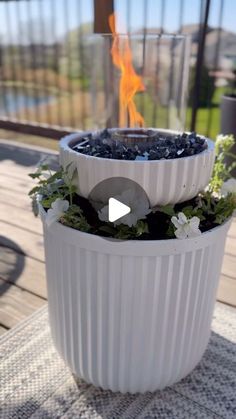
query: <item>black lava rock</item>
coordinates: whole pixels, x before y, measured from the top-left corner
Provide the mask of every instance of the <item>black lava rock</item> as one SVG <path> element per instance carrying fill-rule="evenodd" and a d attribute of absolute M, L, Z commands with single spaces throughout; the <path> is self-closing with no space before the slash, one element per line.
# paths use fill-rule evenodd
<path fill-rule="evenodd" d="M 194 132 L 189 134 L 184 132 L 184 133 L 178 135 L 167 133 L 166 135 L 157 131 L 155 135 L 153 135 L 153 131 L 150 130 L 150 139 L 142 142 L 135 138 L 128 144 L 123 141 L 113 138 L 111 130 L 106 129 L 97 133 L 84 135 L 73 148 L 77 152 L 91 156 L 102 158 L 121 160 L 134 160 L 138 161 L 168 159 L 173 159 L 191 156 L 201 153 L 203 150 L 207 149 L 207 142 L 205 138 L 199 136 Z M 147 135 L 149 132 L 147 129 Z"/>

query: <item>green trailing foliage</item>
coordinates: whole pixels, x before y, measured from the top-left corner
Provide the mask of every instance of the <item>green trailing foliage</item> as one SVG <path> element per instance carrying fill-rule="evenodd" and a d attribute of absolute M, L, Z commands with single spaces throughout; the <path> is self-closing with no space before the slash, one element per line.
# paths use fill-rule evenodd
<path fill-rule="evenodd" d="M 129 239 L 137 239 L 144 235 L 149 233 L 148 225 L 146 221 L 144 220 L 138 220 L 137 224 L 135 226 L 131 227 L 128 226 L 124 224 L 121 224 L 117 226 L 115 226 L 111 223 L 107 223 L 99 228 L 99 232 L 104 233 L 104 234 L 114 238 L 122 240 Z"/>
<path fill-rule="evenodd" d="M 215 149 L 216 157 L 211 180 L 209 184 L 209 191 L 218 193 L 219 192 L 224 182 L 232 177 L 231 172 L 236 166 L 236 155 L 231 151 L 235 142 L 233 135 L 226 135 L 228 136 L 219 135 L 216 140 L 215 145 Z M 233 159 L 233 163 L 228 166 L 226 162 L 226 157 L 230 157 Z"/>
<path fill-rule="evenodd" d="M 39 182 L 29 193 L 32 200 L 32 205 L 35 215 L 38 215 L 38 207 L 37 200 L 40 195 L 42 205 L 47 212 L 51 207 L 52 203 L 57 199 L 69 201 L 69 207 L 67 211 L 60 216 L 59 221 L 64 225 L 84 232 L 122 240 L 159 239 L 167 239 L 175 238 L 175 228 L 171 218 L 176 217 L 182 211 L 189 221 L 192 217 L 198 217 L 200 221 L 199 229 L 203 232 L 223 223 L 231 216 L 236 208 L 236 193 L 229 193 L 224 196 L 221 193 L 222 186 L 231 176 L 231 171 L 235 166 L 235 161 L 229 168 L 225 162 L 225 157 L 229 155 L 235 158 L 231 151 L 234 141 L 233 136 L 218 136 L 216 142 L 216 159 L 211 180 L 206 191 L 203 191 L 194 198 L 188 201 L 174 205 L 159 206 L 152 208 L 151 213 L 147 215 L 145 219 L 139 219 L 135 226 L 130 227 L 126 224 L 114 225 L 113 223 L 101 221 L 96 212 L 92 219 L 87 209 L 92 208 L 91 204 L 86 199 L 86 207 L 83 203 L 83 200 L 79 200 L 74 182 L 76 171 L 70 164 L 64 171 L 61 167 L 57 172 L 52 173 L 47 164 L 42 164 L 35 173 L 28 175 Z"/>
<path fill-rule="evenodd" d="M 57 198 L 64 199 L 70 198 L 69 199 L 70 204 L 72 204 L 74 195 L 76 191 L 76 187 L 74 186 L 72 181 L 73 177 L 73 172 L 70 179 L 69 171 L 71 165 L 68 165 L 65 171 L 61 168 L 56 172 L 52 173 L 48 164 L 42 164 L 35 173 L 30 173 L 29 175 L 32 179 L 36 179 L 39 184 L 30 190 L 29 195 L 32 200 L 32 205 L 33 211 L 37 216 L 36 203 L 39 195 L 41 198 L 41 202 L 44 208 L 47 209 L 51 208 L 51 205 Z"/>
<path fill-rule="evenodd" d="M 71 205 L 69 208 L 60 219 L 60 222 L 65 225 L 73 228 L 87 233 L 91 231 L 91 227 L 88 223 L 81 209 L 78 205 Z"/>

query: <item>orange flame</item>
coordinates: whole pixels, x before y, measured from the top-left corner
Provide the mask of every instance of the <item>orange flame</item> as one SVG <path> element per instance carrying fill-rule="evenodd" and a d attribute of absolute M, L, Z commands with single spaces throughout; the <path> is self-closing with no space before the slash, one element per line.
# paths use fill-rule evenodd
<path fill-rule="evenodd" d="M 133 100 L 136 92 L 140 92 L 145 90 L 145 88 L 141 77 L 137 75 L 133 67 L 132 62 L 132 53 L 129 44 L 128 38 L 124 38 L 124 44 L 120 45 L 120 41 L 119 37 L 116 32 L 115 15 L 111 14 L 109 17 L 109 24 L 113 37 L 113 42 L 111 50 L 112 60 L 113 58 L 113 64 L 121 70 L 121 74 L 119 88 L 119 126 L 122 127 L 127 126 L 127 110 L 129 117 L 129 123 L 130 127 L 137 127 L 135 126 L 144 127 L 144 119 L 140 113 L 136 110 L 136 106 Z"/>

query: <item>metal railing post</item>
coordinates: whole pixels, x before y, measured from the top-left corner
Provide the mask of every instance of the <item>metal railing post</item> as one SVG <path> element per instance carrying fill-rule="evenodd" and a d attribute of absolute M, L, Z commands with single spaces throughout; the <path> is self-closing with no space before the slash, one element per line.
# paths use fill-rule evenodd
<path fill-rule="evenodd" d="M 196 68 L 195 80 L 193 92 L 192 116 L 191 121 L 191 131 L 194 131 L 196 126 L 197 114 L 199 106 L 199 95 L 201 84 L 201 76 L 202 68 L 204 61 L 204 56 L 205 42 L 207 30 L 209 14 L 211 0 L 205 0 L 205 4 L 203 16 L 203 22 L 200 23 L 199 36 L 199 40 L 197 57 Z"/>

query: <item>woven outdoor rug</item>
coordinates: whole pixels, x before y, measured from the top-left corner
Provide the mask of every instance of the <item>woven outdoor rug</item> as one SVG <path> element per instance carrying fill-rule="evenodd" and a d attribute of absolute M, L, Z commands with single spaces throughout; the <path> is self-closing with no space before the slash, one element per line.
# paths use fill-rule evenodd
<path fill-rule="evenodd" d="M 52 343 L 48 326 L 47 307 L 39 310 L 32 316 L 15 328 L 5 334 L 0 341 L 0 418 L 4 419 L 13 418 L 17 419 L 36 418 L 52 419 L 57 418 L 144 418 L 198 419 L 209 418 L 236 418 L 236 310 L 217 302 L 212 328 L 213 332 L 209 346 L 201 362 L 189 376 L 177 384 L 162 391 L 140 395 L 121 394 L 99 389 L 80 381 L 76 384 L 70 372 L 58 355 Z"/>

